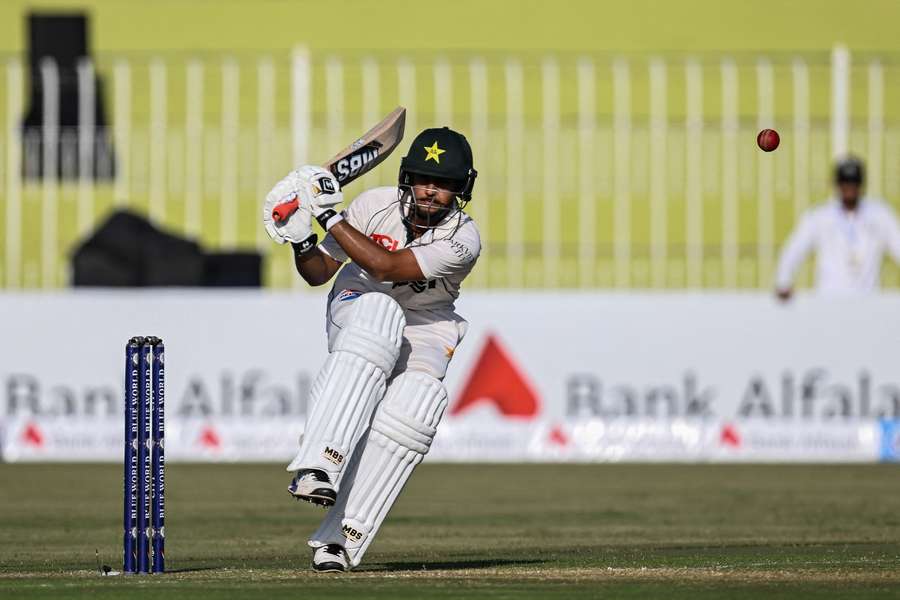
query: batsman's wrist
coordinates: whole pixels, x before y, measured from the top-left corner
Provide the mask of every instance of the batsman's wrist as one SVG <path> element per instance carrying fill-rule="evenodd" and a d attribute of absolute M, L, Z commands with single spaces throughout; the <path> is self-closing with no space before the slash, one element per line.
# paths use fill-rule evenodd
<path fill-rule="evenodd" d="M 332 209 L 327 209 L 314 216 L 322 228 L 327 232 L 336 224 L 344 219 L 343 215 Z"/>
<path fill-rule="evenodd" d="M 317 234 L 313 234 L 301 242 L 291 242 L 294 255 L 298 257 L 306 254 L 316 248 L 318 238 Z"/>

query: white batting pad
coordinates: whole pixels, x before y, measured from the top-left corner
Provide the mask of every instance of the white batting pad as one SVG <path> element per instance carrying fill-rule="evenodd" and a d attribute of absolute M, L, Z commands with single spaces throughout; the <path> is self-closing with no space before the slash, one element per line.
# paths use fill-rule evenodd
<path fill-rule="evenodd" d="M 345 489 L 339 493 L 336 503 L 309 542 L 310 547 L 318 547 L 331 542 L 344 545 L 353 567 L 358 565 L 379 528 L 413 471 L 428 451 L 448 402 L 446 390 L 440 381 L 423 372 L 405 372 L 395 378 L 389 387 L 383 401 L 377 407 L 368 436 L 361 448 L 361 454 Z"/>
<path fill-rule="evenodd" d="M 401 307 L 389 296 L 378 293 L 366 293 L 356 299 L 344 326 L 336 337 L 332 350 L 313 384 L 311 392 L 312 410 L 308 418 L 299 453 L 288 467 L 288 471 L 311 468 L 324 470 L 336 488 L 353 449 L 368 425 L 375 406 L 384 395 L 387 377 L 391 374 L 399 354 L 405 321 Z"/>

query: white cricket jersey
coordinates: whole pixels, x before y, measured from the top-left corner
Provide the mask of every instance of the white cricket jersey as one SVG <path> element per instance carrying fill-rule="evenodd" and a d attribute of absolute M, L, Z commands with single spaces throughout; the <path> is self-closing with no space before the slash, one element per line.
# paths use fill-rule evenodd
<path fill-rule="evenodd" d="M 402 219 L 402 209 L 398 199 L 397 186 L 374 188 L 363 192 L 353 200 L 343 213 L 348 223 L 390 251 L 395 251 L 405 248 L 411 249 L 425 278 L 421 281 L 405 282 L 380 282 L 370 276 L 364 269 L 352 262 L 345 264 L 336 277 L 331 294 L 376 291 L 390 295 L 405 309 L 453 309 L 462 282 L 474 266 L 481 249 L 479 232 L 473 220 L 462 211 L 449 217 L 437 227 L 427 231 L 417 239 L 409 241 L 407 228 Z M 319 248 L 334 259 L 344 263 L 350 259 L 331 235 L 327 235 Z"/>
<path fill-rule="evenodd" d="M 900 264 L 900 227 L 893 212 L 887 204 L 880 200 L 862 197 L 855 211 L 846 211 L 837 198 L 806 212 L 786 243 L 779 262 L 776 283 L 779 289 L 791 288 L 795 272 L 811 249 L 815 248 L 817 256 L 816 273 L 816 289 L 824 293 L 847 293 L 870 292 L 878 289 L 882 259 L 885 249 Z"/>

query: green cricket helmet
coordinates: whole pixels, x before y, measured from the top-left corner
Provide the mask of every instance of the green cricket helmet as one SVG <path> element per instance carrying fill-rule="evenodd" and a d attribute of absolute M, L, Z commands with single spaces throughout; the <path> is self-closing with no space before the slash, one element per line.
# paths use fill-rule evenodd
<path fill-rule="evenodd" d="M 477 172 L 473 167 L 473 157 L 471 148 L 465 136 L 447 127 L 426 129 L 414 139 L 407 155 L 402 158 L 399 174 L 399 184 L 401 188 L 411 186 L 413 174 L 437 177 L 460 182 L 456 196 L 463 202 L 470 202 Z"/>

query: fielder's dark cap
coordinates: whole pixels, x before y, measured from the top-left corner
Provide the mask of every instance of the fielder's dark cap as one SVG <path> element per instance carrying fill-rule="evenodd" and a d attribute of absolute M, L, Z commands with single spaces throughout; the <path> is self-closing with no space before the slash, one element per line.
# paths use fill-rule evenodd
<path fill-rule="evenodd" d="M 835 166 L 835 183 L 851 183 L 862 184 L 864 181 L 865 173 L 864 166 L 861 160 L 853 156 L 849 156 L 839 160 Z"/>

